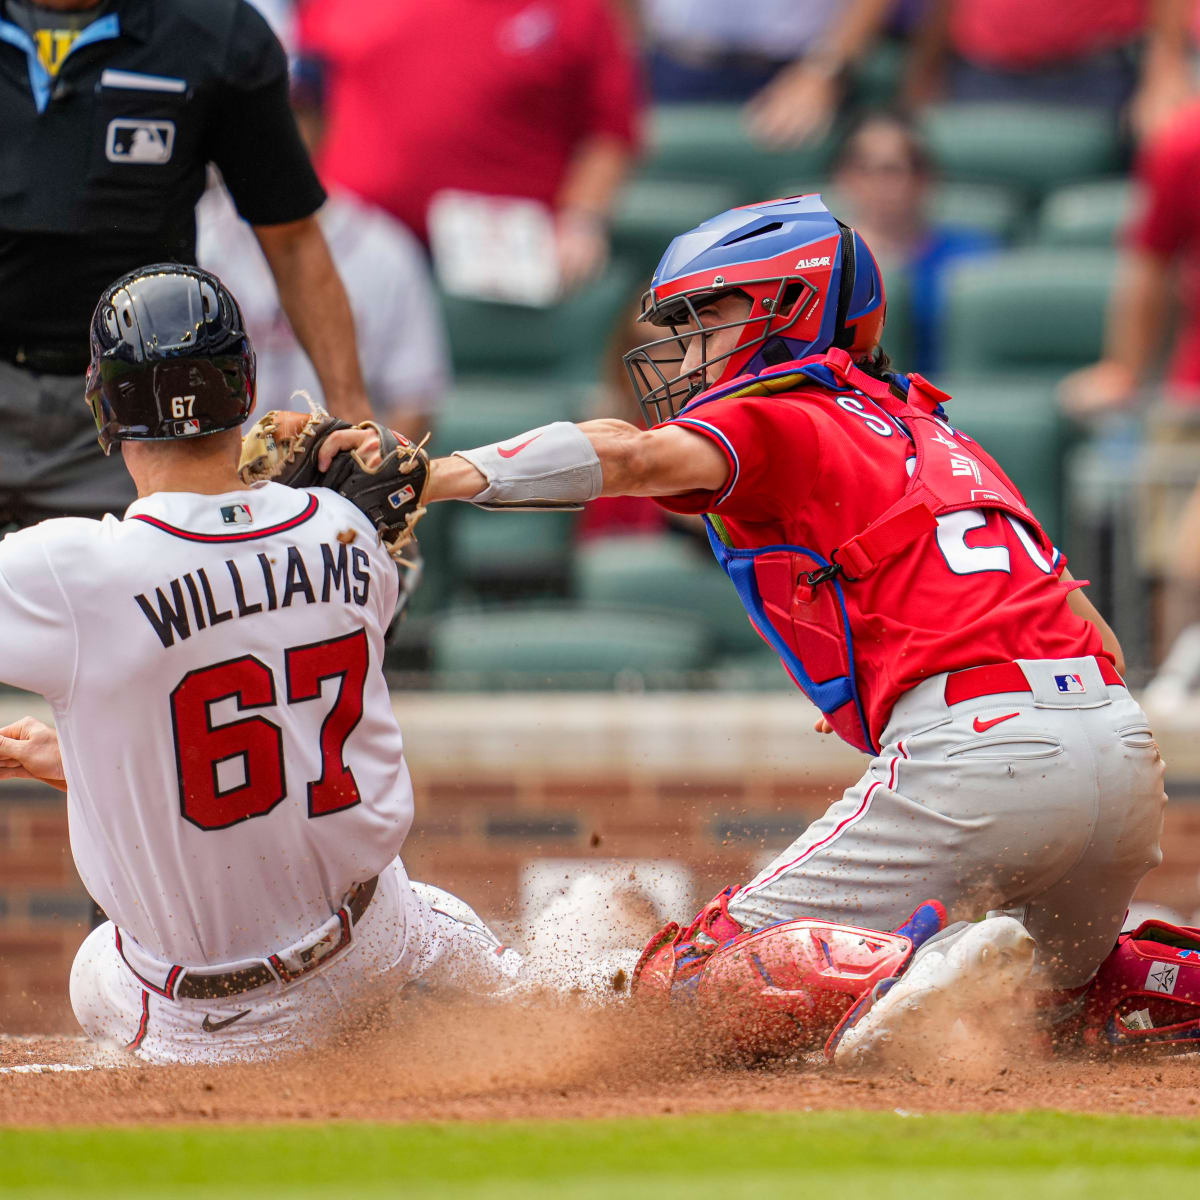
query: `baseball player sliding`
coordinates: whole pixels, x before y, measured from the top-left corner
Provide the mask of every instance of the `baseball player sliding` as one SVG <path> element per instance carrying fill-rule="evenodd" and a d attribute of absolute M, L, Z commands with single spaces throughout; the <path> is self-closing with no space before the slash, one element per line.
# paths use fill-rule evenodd
<path fill-rule="evenodd" d="M 650 430 L 611 420 L 547 425 L 435 462 L 423 500 L 467 500 L 490 507 L 581 504 L 602 495 L 651 496 L 673 511 L 704 514 L 712 546 L 755 626 L 824 715 L 819 724 L 872 756 L 863 777 L 756 877 L 723 892 L 685 929 L 672 924 L 646 947 L 635 980 L 635 993 L 659 998 L 705 997 L 728 1014 L 734 1040 L 756 1042 L 746 1014 L 759 1011 L 764 1048 L 834 1032 L 828 1051 L 843 1062 L 873 1057 L 955 1016 L 962 984 L 984 975 L 993 1001 L 1023 985 L 1031 969 L 1047 1014 L 1064 1026 L 1114 945 L 1134 887 L 1160 859 L 1164 767 L 1145 717 L 1123 685 L 1121 649 L 1012 483 L 978 443 L 951 425 L 941 406 L 950 398 L 919 376 L 896 374 L 879 348 L 886 304 L 879 270 L 864 240 L 810 194 L 733 209 L 676 238 L 661 259 L 641 319 L 664 332 L 626 357 Z"/>
<path fill-rule="evenodd" d="M 112 920 L 93 931 L 76 955 L 70 987 L 73 1008 L 87 1035 L 157 1062 L 220 1061 L 290 1048 L 320 1039 L 368 1002 L 417 978 L 485 993 L 510 989 L 521 966 L 466 905 L 438 889 L 409 882 L 398 855 L 412 819 L 413 793 L 381 666 L 385 635 L 398 601 L 397 571 L 380 529 L 397 545 L 407 537 L 406 523 L 387 524 L 387 501 L 424 473 L 423 460 L 384 430 L 373 431 L 388 452 L 371 473 L 343 454 L 336 491 L 246 484 L 239 478 L 240 426 L 253 406 L 255 363 L 236 301 L 216 278 L 199 269 L 160 265 L 125 276 L 104 293 L 94 316 L 88 392 L 106 452 L 117 442 L 140 496 L 122 520 L 59 519 L 7 536 L 0 545 L 0 679 L 49 699 L 61 740 L 61 766 L 52 730 L 28 721 L 4 731 L 4 774 L 30 774 L 67 785 L 72 851 L 83 883 Z"/>

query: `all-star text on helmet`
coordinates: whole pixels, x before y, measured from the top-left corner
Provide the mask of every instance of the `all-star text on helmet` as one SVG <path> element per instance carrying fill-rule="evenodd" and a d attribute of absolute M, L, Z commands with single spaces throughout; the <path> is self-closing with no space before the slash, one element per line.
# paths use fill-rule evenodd
<path fill-rule="evenodd" d="M 173 440 L 199 437 L 241 426 L 253 408 L 255 391 L 255 357 L 239 306 L 231 293 L 215 275 L 196 267 L 174 264 L 155 264 L 128 273 L 105 289 L 94 313 L 91 328 L 91 358 L 85 393 L 95 418 L 101 447 L 107 455 L 116 440 Z"/>
<path fill-rule="evenodd" d="M 762 202 L 725 211 L 671 241 L 643 299 L 642 321 L 672 330 L 670 336 L 647 342 L 624 356 L 648 426 L 673 417 L 691 397 L 720 383 L 838 347 L 861 359 L 878 345 L 884 322 L 886 300 L 880 270 L 863 237 L 831 215 L 818 194 Z M 677 377 L 690 337 L 733 327 L 740 330 L 734 349 L 710 358 L 704 350 L 699 367 Z M 729 294 L 743 294 L 751 304 L 745 319 L 702 329 L 697 313 L 705 303 Z"/>

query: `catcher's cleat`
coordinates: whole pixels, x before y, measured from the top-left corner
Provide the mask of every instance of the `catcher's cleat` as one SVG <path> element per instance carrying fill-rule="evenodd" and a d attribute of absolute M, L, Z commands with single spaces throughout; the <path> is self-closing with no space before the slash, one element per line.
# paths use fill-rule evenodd
<path fill-rule="evenodd" d="M 1035 941 L 1018 920 L 1000 915 L 971 926 L 954 939 L 935 940 L 913 959 L 905 972 L 894 979 L 881 982 L 861 999 L 829 1040 L 825 1055 L 839 1065 L 862 1065 L 880 1061 L 892 1055 L 906 1059 L 922 1049 L 927 1039 L 950 1027 L 956 1019 L 986 1000 L 990 1009 L 1014 994 L 1028 977 L 1033 963 Z"/>

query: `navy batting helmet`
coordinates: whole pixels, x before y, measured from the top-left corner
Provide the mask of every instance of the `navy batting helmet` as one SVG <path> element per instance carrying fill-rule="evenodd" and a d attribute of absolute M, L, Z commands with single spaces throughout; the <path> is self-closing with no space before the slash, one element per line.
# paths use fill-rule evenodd
<path fill-rule="evenodd" d="M 199 268 L 177 264 L 153 264 L 128 273 L 105 290 L 94 313 L 91 328 L 91 359 L 85 392 L 96 421 L 100 445 L 108 455 L 115 440 L 175 440 L 202 436 L 241 426 L 253 407 L 255 390 L 255 357 L 237 301 L 216 276 Z"/>

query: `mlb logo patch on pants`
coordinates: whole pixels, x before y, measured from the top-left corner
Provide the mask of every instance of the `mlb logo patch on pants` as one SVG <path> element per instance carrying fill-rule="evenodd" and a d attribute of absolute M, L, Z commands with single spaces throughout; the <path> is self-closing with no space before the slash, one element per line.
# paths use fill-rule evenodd
<path fill-rule="evenodd" d="M 1079 674 L 1060 674 L 1053 676 L 1059 693 L 1084 693 L 1086 688 Z"/>

